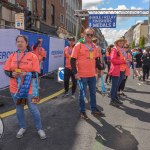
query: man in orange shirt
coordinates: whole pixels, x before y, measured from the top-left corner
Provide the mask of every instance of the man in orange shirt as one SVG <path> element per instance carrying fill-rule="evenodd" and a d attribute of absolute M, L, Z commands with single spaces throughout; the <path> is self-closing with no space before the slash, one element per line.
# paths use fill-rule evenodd
<path fill-rule="evenodd" d="M 81 82 L 83 85 L 83 90 L 85 91 L 80 90 L 79 100 L 80 100 L 80 113 L 81 118 L 85 119 L 89 119 L 88 118 L 85 112 L 85 108 L 84 93 L 86 93 L 87 84 L 89 86 L 90 96 L 90 102 L 92 114 L 95 115 L 104 116 L 104 114 L 100 111 L 97 109 L 96 104 L 96 75 L 95 77 L 96 72 L 96 68 L 101 69 L 100 62 L 98 55 L 98 52 L 96 46 L 92 43 L 92 39 L 94 35 L 94 30 L 91 28 L 86 28 L 84 32 L 84 42 L 82 43 L 77 43 L 74 48 L 71 57 L 71 64 L 73 72 L 74 73 L 77 80 L 81 81 Z"/>
<path fill-rule="evenodd" d="M 46 53 L 44 48 L 42 47 L 43 39 L 41 38 L 40 37 L 37 41 L 37 42 L 33 47 L 32 49 L 34 54 L 37 56 L 40 64 L 40 67 L 41 75 L 43 75 L 43 64 L 46 57 Z"/>
<path fill-rule="evenodd" d="M 75 99 L 75 93 L 77 85 L 77 80 L 75 78 L 74 74 L 73 74 L 70 62 L 72 51 L 75 44 L 75 39 L 76 38 L 73 37 L 69 38 L 69 46 L 65 47 L 64 52 L 65 63 L 64 78 L 64 84 L 65 92 L 64 97 L 69 96 L 69 92 L 68 94 L 69 89 L 69 85 L 70 77 L 71 77 L 73 83 L 72 88 L 72 98 Z"/>

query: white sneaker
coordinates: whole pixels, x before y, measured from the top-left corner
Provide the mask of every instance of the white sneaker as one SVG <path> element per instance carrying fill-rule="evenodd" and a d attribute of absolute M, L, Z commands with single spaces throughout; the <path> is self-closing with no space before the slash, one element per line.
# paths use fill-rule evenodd
<path fill-rule="evenodd" d="M 41 140 L 42 138 L 42 140 L 47 138 L 45 133 L 44 130 L 40 129 L 39 131 L 38 129 L 38 133 L 40 137 Z"/>
<path fill-rule="evenodd" d="M 20 139 L 21 137 L 22 139 L 23 135 L 26 131 L 26 130 L 27 129 L 21 128 L 18 132 L 16 136 L 16 138 Z"/>
<path fill-rule="evenodd" d="M 73 99 L 75 99 L 75 95 L 74 94 L 70 97 Z"/>

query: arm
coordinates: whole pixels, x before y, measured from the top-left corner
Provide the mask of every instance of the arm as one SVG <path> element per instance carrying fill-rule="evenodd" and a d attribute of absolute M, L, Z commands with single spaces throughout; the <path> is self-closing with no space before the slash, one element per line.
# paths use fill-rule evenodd
<path fill-rule="evenodd" d="M 110 57 L 111 58 L 110 62 L 115 65 L 125 64 L 126 63 L 125 60 L 123 60 L 117 59 L 117 53 L 116 49 L 112 49 Z"/>
<path fill-rule="evenodd" d="M 76 59 L 75 58 L 71 58 L 70 62 L 71 64 L 73 74 L 77 74 L 76 61 Z"/>
<path fill-rule="evenodd" d="M 7 70 L 4 71 L 7 76 L 11 78 L 13 78 L 12 71 L 5 71 Z"/>

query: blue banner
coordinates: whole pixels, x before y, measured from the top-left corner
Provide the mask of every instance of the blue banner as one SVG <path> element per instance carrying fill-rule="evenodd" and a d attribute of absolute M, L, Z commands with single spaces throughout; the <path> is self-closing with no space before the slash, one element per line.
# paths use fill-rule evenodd
<path fill-rule="evenodd" d="M 36 43 L 38 38 L 42 38 L 43 39 L 43 43 L 42 47 L 45 49 L 46 53 L 46 58 L 44 62 L 44 70 L 43 70 L 45 75 L 45 73 L 48 73 L 49 59 L 49 36 L 41 34 L 34 33 L 25 31 L 21 31 L 20 34 L 25 35 L 28 37 L 29 43 L 30 48 L 32 48 L 32 46 Z"/>
<path fill-rule="evenodd" d="M 115 14 L 89 14 L 89 15 L 88 21 L 89 27 L 96 28 L 116 28 L 116 19 L 117 15 Z"/>

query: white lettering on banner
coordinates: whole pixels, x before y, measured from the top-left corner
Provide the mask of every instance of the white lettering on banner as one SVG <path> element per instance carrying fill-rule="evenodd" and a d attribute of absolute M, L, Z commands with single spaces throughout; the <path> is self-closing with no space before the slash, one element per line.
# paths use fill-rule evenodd
<path fill-rule="evenodd" d="M 15 29 L 0 29 L 0 76 L 1 74 L 0 83 L 0 88 L 3 88 L 9 85 L 9 80 L 7 76 L 5 74 L 3 69 L 5 61 L 6 61 L 11 53 L 17 50 L 16 45 L 16 38 L 20 33 L 20 31 Z"/>
<path fill-rule="evenodd" d="M 51 72 L 58 69 L 59 67 L 64 66 L 64 54 L 65 40 L 56 38 L 50 37 L 49 52 L 49 67 L 48 71 Z"/>

